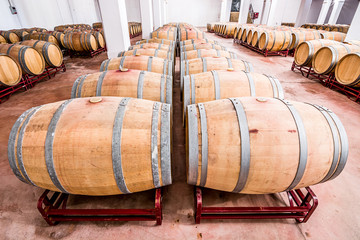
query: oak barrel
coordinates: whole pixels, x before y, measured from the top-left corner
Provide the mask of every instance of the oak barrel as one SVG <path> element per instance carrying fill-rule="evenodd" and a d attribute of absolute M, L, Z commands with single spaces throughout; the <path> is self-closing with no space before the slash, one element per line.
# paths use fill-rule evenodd
<path fill-rule="evenodd" d="M 1 35 L 6 39 L 7 43 L 15 43 L 20 41 L 21 40 L 16 33 L 9 31 L 2 31 L 1 33 L 0 31 L 0 35 Z"/>
<path fill-rule="evenodd" d="M 174 51 L 174 45 L 170 45 L 157 43 L 141 43 L 143 44 L 133 45 L 128 48 L 128 50 L 140 49 L 141 48 L 148 49 L 146 48 L 153 49 L 158 49 L 166 51 Z"/>
<path fill-rule="evenodd" d="M 335 76 L 337 81 L 344 85 L 352 86 L 356 87 L 360 87 L 360 50 L 359 52 L 347 54 L 342 58 L 340 60 L 336 66 L 335 71 Z"/>
<path fill-rule="evenodd" d="M 221 50 L 209 49 L 200 49 L 196 50 L 193 50 L 181 52 L 181 57 L 180 55 L 181 60 L 187 60 L 196 58 L 207 57 L 221 57 L 232 58 L 237 59 L 237 55 L 233 52 Z"/>
<path fill-rule="evenodd" d="M 32 40 L 30 39 L 36 40 L 40 40 L 50 42 L 59 46 L 61 46 L 60 45 L 55 36 L 54 36 L 50 33 L 44 33 L 37 32 L 33 33 L 30 33 L 24 36 L 23 40 Z"/>
<path fill-rule="evenodd" d="M 194 50 L 203 49 L 209 49 L 222 50 L 226 51 L 227 50 L 226 47 L 223 46 L 218 44 L 208 43 L 194 43 L 196 44 L 192 44 L 180 46 L 180 52 L 190 51 Z"/>
<path fill-rule="evenodd" d="M 0 54 L 0 85 L 9 86 L 13 86 L 19 83 L 22 77 L 22 71 L 20 66 L 13 58 L 8 55 L 4 54 Z"/>
<path fill-rule="evenodd" d="M 232 97 L 258 96 L 259 97 L 271 97 L 283 99 L 284 97 L 284 91 L 278 79 L 274 77 L 263 74 L 251 72 L 239 71 L 217 70 L 212 70 L 212 71 L 201 73 L 188 75 L 184 77 L 183 102 L 184 117 L 186 112 L 186 107 L 191 104 L 201 103 L 221 99 Z"/>
<path fill-rule="evenodd" d="M 69 49 L 76 51 L 94 51 L 98 49 L 98 44 L 95 38 L 92 33 L 86 32 L 70 32 L 65 34 L 64 39 L 64 46 Z"/>
<path fill-rule="evenodd" d="M 335 40 L 333 41 L 343 42 L 345 41 L 346 35 L 345 33 L 337 32 L 322 32 L 321 34 L 321 38 L 324 39 Z"/>
<path fill-rule="evenodd" d="M 321 74 L 328 74 L 334 71 L 336 65 L 341 58 L 347 54 L 351 53 L 358 52 L 360 51 L 360 46 L 356 45 L 340 44 L 336 44 L 338 45 L 333 45 L 320 48 L 315 54 L 312 61 L 312 66 L 315 72 Z"/>
<path fill-rule="evenodd" d="M 151 33 L 151 37 L 153 38 L 166 39 L 174 41 L 178 40 L 177 39 L 177 32 L 176 28 L 172 28 L 168 29 L 158 29 L 158 30 Z"/>
<path fill-rule="evenodd" d="M 118 57 L 127 56 L 139 56 L 141 55 L 158 57 L 160 58 L 167 59 L 173 61 L 174 59 L 174 51 L 168 51 L 156 49 L 146 48 L 139 48 L 141 49 L 136 49 L 127 51 L 123 51 L 118 54 Z"/>
<path fill-rule="evenodd" d="M 1 34 L 0 36 L 0 44 L 4 44 L 8 42 L 6 40 Z"/>
<path fill-rule="evenodd" d="M 63 62 L 63 55 L 61 49 L 56 45 L 52 43 L 44 41 L 36 40 L 28 40 L 21 42 L 21 45 L 26 45 L 35 48 L 43 57 L 48 66 L 55 67 L 60 67 Z"/>
<path fill-rule="evenodd" d="M 270 51 L 282 51 L 288 49 L 290 45 L 291 41 L 291 32 L 289 31 L 264 31 L 261 35 L 259 40 L 258 45 L 261 50 L 265 50 L 266 49 Z"/>
<path fill-rule="evenodd" d="M 344 128 L 337 116 L 329 110 L 319 106 L 303 103 L 270 98 L 243 97 L 219 100 L 187 106 L 186 142 L 187 178 L 188 184 L 202 186 L 218 190 L 238 193 L 255 194 L 275 193 L 305 187 L 333 179 L 339 175 L 346 164 L 348 153 L 348 139 Z"/>
<path fill-rule="evenodd" d="M 182 41 L 192 39 L 204 39 L 205 37 L 205 33 L 197 29 L 193 28 L 180 28 L 179 33 L 179 40 Z"/>
<path fill-rule="evenodd" d="M 319 39 L 317 40 L 312 40 L 303 42 L 299 44 L 295 51 L 294 56 L 294 60 L 297 65 L 311 66 L 313 56 L 319 49 L 325 46 L 336 45 L 334 44 L 339 44 L 341 43 L 336 41 L 330 40 Z"/>
<path fill-rule="evenodd" d="M 97 97 L 95 98 L 79 98 L 47 104 L 33 108 L 23 113 L 15 123 L 11 131 L 8 144 L 8 156 L 10 165 L 15 175 L 22 181 L 36 186 L 54 191 L 73 194 L 90 195 L 107 195 L 124 194 L 158 188 L 172 183 L 171 170 L 170 105 L 163 103 L 140 99 L 113 97 Z"/>
<path fill-rule="evenodd" d="M 150 72 L 130 69 L 126 71 L 110 70 L 81 76 L 77 78 L 72 87 L 71 98 L 82 97 L 107 96 L 113 96 L 130 97 L 162 102 L 172 104 L 172 76 Z"/>
<path fill-rule="evenodd" d="M 181 41 L 179 42 L 180 46 L 188 45 L 197 44 L 204 43 L 219 44 L 217 41 L 207 39 L 207 38 L 203 39 L 192 39 Z"/>
<path fill-rule="evenodd" d="M 0 47 L 0 53 L 6 54 L 9 55 L 21 66 L 23 74 L 37 75 L 42 74 L 45 68 L 45 63 L 44 59 L 40 53 L 32 47 L 15 44 L 1 44 Z"/>
<path fill-rule="evenodd" d="M 301 43 L 305 41 L 320 39 L 321 39 L 320 31 L 314 30 L 310 31 L 306 30 L 300 30 L 296 31 L 292 31 L 291 36 L 292 37 L 290 46 L 289 47 L 290 50 L 294 49 Z"/>
<path fill-rule="evenodd" d="M 181 77 L 180 75 L 181 85 L 181 91 L 183 88 L 183 80 L 184 76 L 188 75 L 215 70 L 227 70 L 227 69 L 236 71 L 240 70 L 244 70 L 248 72 L 253 72 L 253 67 L 251 63 L 243 60 L 238 59 L 234 59 L 222 57 L 203 57 L 199 58 L 181 61 L 180 71 Z"/>
<path fill-rule="evenodd" d="M 145 56 L 139 55 L 141 56 L 127 56 L 115 58 L 108 59 L 103 61 L 100 68 L 100 71 L 115 70 L 121 70 L 123 71 L 127 69 L 134 69 L 141 70 L 158 73 L 173 76 L 173 62 L 168 60 L 156 57 L 149 56 Z"/>
<path fill-rule="evenodd" d="M 60 46 L 65 47 L 64 42 L 64 38 L 65 34 L 63 32 L 59 32 L 55 31 L 53 32 L 52 33 L 52 34 L 57 40 Z"/>
<path fill-rule="evenodd" d="M 168 45 L 174 46 L 176 42 L 171 40 L 165 39 L 151 38 L 153 39 L 146 39 L 136 42 L 136 46 L 137 45 L 144 43 L 158 43 Z"/>
<path fill-rule="evenodd" d="M 104 37 L 102 33 L 98 31 L 92 31 L 92 33 L 94 36 L 98 44 L 98 45 L 100 48 L 104 48 L 105 46 L 105 41 Z"/>

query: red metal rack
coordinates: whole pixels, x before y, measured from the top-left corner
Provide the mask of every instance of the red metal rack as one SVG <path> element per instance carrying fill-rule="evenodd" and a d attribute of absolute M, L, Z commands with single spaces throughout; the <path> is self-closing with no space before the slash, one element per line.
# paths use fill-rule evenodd
<path fill-rule="evenodd" d="M 322 83 L 325 84 L 326 81 L 328 81 L 328 79 L 333 78 L 333 74 L 328 75 L 320 74 L 316 73 L 313 69 L 312 67 L 304 66 L 297 65 L 294 60 L 291 69 L 292 71 L 299 70 L 302 75 L 303 76 L 307 78 L 311 78 L 310 77 L 314 78 L 318 80 Z"/>
<path fill-rule="evenodd" d="M 70 57 L 71 58 L 78 56 L 93 57 L 100 54 L 100 53 L 105 52 L 107 51 L 106 47 L 102 47 L 104 48 L 98 48 L 97 50 L 93 51 L 85 51 L 81 52 L 70 50 L 68 50 L 68 54 Z M 67 55 L 67 53 L 64 54 Z"/>
<path fill-rule="evenodd" d="M 283 51 L 269 51 L 268 49 L 262 50 L 257 47 L 255 47 L 247 43 L 237 39 L 234 39 L 234 42 L 246 47 L 256 52 L 265 56 L 265 57 L 270 56 L 282 56 L 287 57 L 289 55 L 289 51 L 288 49 Z"/>
<path fill-rule="evenodd" d="M 325 86 L 331 89 L 335 89 L 343 93 L 350 99 L 354 101 L 359 103 L 358 100 L 360 100 L 360 89 L 351 87 L 352 86 L 347 86 L 340 83 L 333 78 L 330 78 L 325 82 Z"/>
<path fill-rule="evenodd" d="M 224 38 L 232 38 L 234 37 L 226 34 L 216 33 L 215 34 Z"/>
<path fill-rule="evenodd" d="M 67 70 L 66 69 L 64 62 L 61 66 L 57 67 L 46 67 L 44 72 L 42 74 L 34 76 L 27 74 L 23 75 L 21 80 L 17 85 L 9 87 L 5 87 L 1 89 L 0 90 L 0 104 L 4 102 L 9 99 L 11 95 L 18 91 L 23 90 L 27 90 L 35 86 L 36 83 L 43 79 L 47 77 L 49 79 L 55 76 L 57 72 L 61 71 L 65 72 Z"/>
<path fill-rule="evenodd" d="M 47 190 L 41 195 L 38 201 L 37 208 L 45 220 L 49 225 L 53 226 L 63 221 L 156 221 L 157 226 L 162 224 L 162 200 L 161 189 L 159 188 L 155 190 L 155 207 L 151 209 L 67 209 L 67 202 L 70 194 L 56 192 L 55 191 L 51 197 L 48 196 L 51 191 Z"/>
<path fill-rule="evenodd" d="M 255 207 L 203 207 L 203 195 L 201 187 L 195 187 L 195 221 L 198 225 L 202 219 L 286 219 L 293 218 L 300 223 L 305 223 L 310 217 L 318 205 L 318 199 L 312 190 L 308 187 L 304 188 L 307 192 L 305 194 L 300 190 L 295 190 L 287 191 L 287 194 L 289 202 L 289 206 L 281 207 L 261 207 L 263 206 Z"/>

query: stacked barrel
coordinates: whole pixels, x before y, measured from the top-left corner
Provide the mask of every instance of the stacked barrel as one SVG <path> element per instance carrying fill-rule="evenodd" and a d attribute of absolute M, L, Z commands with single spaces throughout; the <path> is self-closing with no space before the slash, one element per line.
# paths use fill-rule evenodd
<path fill-rule="evenodd" d="M 187 182 L 190 184 L 229 192 L 253 194 L 260 194 L 280 192 L 292 189 L 297 189 L 329 180 L 334 178 L 341 172 L 346 161 L 348 148 L 346 134 L 342 125 L 331 111 L 322 107 L 315 105 L 283 100 L 284 94 L 280 83 L 275 77 L 254 72 L 251 63 L 238 59 L 234 53 L 228 51 L 218 43 L 207 39 L 180 41 L 181 59 L 181 84 L 186 140 Z M 263 31 L 270 35 L 268 41 L 276 37 L 269 31 Z M 323 149 L 311 146 L 327 146 Z M 331 136 L 337 136 L 334 141 Z M 290 38 L 290 33 L 285 36 Z"/>
<path fill-rule="evenodd" d="M 134 38 L 135 37 L 141 35 L 142 31 L 142 27 L 140 22 L 128 22 L 128 27 L 130 38 Z M 103 28 L 102 22 L 95 22 L 97 23 L 93 23 L 93 29 L 100 30 L 104 29 Z"/>
<path fill-rule="evenodd" d="M 234 35 L 234 41 L 238 43 L 245 43 L 261 50 L 275 51 L 294 50 L 297 46 L 303 42 L 311 40 L 323 39 L 334 40 L 340 42 L 345 42 L 346 33 L 336 32 L 330 32 L 322 30 L 311 29 L 303 28 L 294 28 L 285 26 L 271 27 L 262 25 L 258 26 L 245 24 L 247 25 L 242 25 L 237 28 Z"/>
<path fill-rule="evenodd" d="M 101 65 L 100 72 L 81 76 L 76 79 L 71 90 L 71 99 L 41 106 L 26 111 L 15 124 L 9 140 L 9 161 L 14 172 L 21 180 L 43 188 L 66 193 L 88 195 L 103 195 L 126 194 L 160 187 L 171 184 L 171 148 L 173 63 L 175 46 L 175 42 L 164 38 L 164 34 L 159 34 L 159 38 L 155 38 L 140 42 L 130 47 L 128 51 L 119 53 L 120 57 L 106 60 Z M 33 137 L 29 137 L 26 133 L 22 136 L 22 142 L 28 142 L 26 149 L 33 149 L 41 143 L 44 147 L 46 154 L 41 153 L 32 155 L 16 141 L 19 127 L 28 129 L 39 124 L 45 127 L 47 134 L 35 131 Z M 14 158 L 14 149 L 22 149 L 22 159 Z M 65 164 L 65 168 L 59 167 L 59 164 Z"/>
<path fill-rule="evenodd" d="M 238 26 L 239 26 L 238 23 L 235 23 L 232 22 L 228 23 L 215 23 L 213 29 L 214 29 L 214 33 L 220 36 L 228 38 L 233 38 L 234 35 L 236 31 Z"/>
<path fill-rule="evenodd" d="M 343 24 L 333 24 L 335 25 L 327 24 L 312 24 L 308 23 L 301 26 L 302 28 L 315 29 L 329 31 L 333 31 L 338 32 L 347 33 L 350 26 L 351 25 Z"/>

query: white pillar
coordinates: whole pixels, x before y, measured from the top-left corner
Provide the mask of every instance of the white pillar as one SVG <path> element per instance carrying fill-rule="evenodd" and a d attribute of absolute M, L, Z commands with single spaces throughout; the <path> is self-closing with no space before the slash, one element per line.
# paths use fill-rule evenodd
<path fill-rule="evenodd" d="M 323 3 L 319 16 L 317 22 L 317 24 L 324 24 L 325 20 L 326 17 L 330 7 L 332 0 L 324 0 Z"/>
<path fill-rule="evenodd" d="M 270 26 L 277 26 L 281 25 L 282 17 L 284 9 L 283 1 L 279 0 L 272 0 L 268 17 L 267 25 Z"/>
<path fill-rule="evenodd" d="M 162 26 L 162 16 L 161 11 L 162 13 L 162 8 L 161 1 L 163 0 L 153 0 L 153 12 L 154 26 L 155 30 L 160 27 Z"/>
<path fill-rule="evenodd" d="M 261 19 L 260 23 L 263 24 L 267 24 L 268 20 L 268 18 L 271 6 L 271 0 L 264 0 L 264 4 L 262 13 L 261 15 Z"/>
<path fill-rule="evenodd" d="M 220 22 L 227 22 L 226 19 L 226 10 L 227 0 L 222 0 L 221 3 L 220 19 Z"/>
<path fill-rule="evenodd" d="M 360 19 L 360 2 L 357 7 L 357 9 L 350 25 L 350 27 L 347 33 L 345 41 L 354 40 L 359 40 L 360 38 L 360 23 L 359 25 Z"/>
<path fill-rule="evenodd" d="M 247 22 L 248 14 L 249 12 L 250 0 L 242 0 L 240 1 L 239 16 L 238 23 L 241 24 L 246 24 Z"/>
<path fill-rule="evenodd" d="M 140 0 L 141 19 L 142 29 L 142 38 L 144 39 L 148 39 L 150 38 L 150 34 L 153 30 L 153 17 L 152 0 Z"/>
<path fill-rule="evenodd" d="M 112 58 L 116 57 L 120 51 L 125 51 L 129 49 L 130 43 L 127 16 L 125 0 L 99 0 L 100 9 L 103 22 L 103 27 L 105 34 L 106 38 L 107 52 L 108 58 Z"/>
<path fill-rule="evenodd" d="M 301 2 L 298 13 L 295 24 L 295 27 L 299 27 L 304 24 L 305 24 L 311 6 L 312 0 L 301 0 Z"/>
<path fill-rule="evenodd" d="M 329 19 L 328 24 L 336 24 L 337 21 L 341 10 L 345 1 L 346 0 L 334 0 L 334 3 L 332 11 Z"/>
<path fill-rule="evenodd" d="M 227 0 L 226 6 L 225 17 L 226 22 L 230 22 L 230 18 L 231 10 L 232 0 Z"/>
<path fill-rule="evenodd" d="M 162 25 L 163 25 L 167 23 L 167 19 L 166 12 L 167 7 L 166 4 L 167 6 L 167 1 L 165 0 L 161 0 L 161 9 Z"/>

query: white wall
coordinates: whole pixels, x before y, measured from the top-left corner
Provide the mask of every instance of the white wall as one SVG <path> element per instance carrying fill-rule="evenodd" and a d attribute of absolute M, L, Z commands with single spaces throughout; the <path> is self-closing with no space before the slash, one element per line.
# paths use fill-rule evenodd
<path fill-rule="evenodd" d="M 211 22 L 215 22 L 219 21 L 220 17 L 221 4 L 221 0 L 168 0 L 167 9 L 167 18 L 168 22 L 184 22 L 189 23 L 195 26 L 206 26 L 207 23 Z"/>
<path fill-rule="evenodd" d="M 127 18 L 129 22 L 141 22 L 140 4 L 140 1 L 138 0 L 126 0 Z"/>
<path fill-rule="evenodd" d="M 12 0 L 13 5 L 16 7 L 18 14 L 14 15 L 10 13 L 8 1 L 6 0 L 0 0 L 0 30 L 8 30 L 14 28 L 43 27 L 49 30 L 53 30 L 54 27 L 58 25 L 80 23 L 90 24 L 100 21 L 98 14 L 96 12 L 95 0 Z"/>
<path fill-rule="evenodd" d="M 323 0 L 313 0 L 311 5 L 309 13 L 306 20 L 306 23 L 316 23 L 318 19 L 322 6 L 323 2 Z"/>
<path fill-rule="evenodd" d="M 292 0 L 290 1 L 285 1 L 285 5 L 284 7 L 285 11 L 283 12 L 282 21 L 282 22 L 291 23 L 295 23 L 298 13 L 301 2 L 301 0 Z"/>

